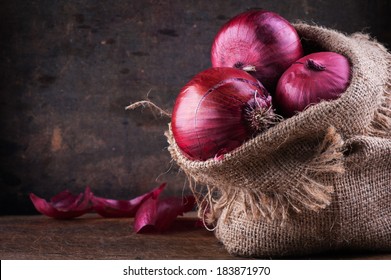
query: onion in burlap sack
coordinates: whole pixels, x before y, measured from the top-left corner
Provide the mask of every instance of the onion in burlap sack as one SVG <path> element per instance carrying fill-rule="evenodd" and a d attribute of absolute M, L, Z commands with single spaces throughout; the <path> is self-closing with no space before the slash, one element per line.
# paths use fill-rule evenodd
<path fill-rule="evenodd" d="M 206 186 L 208 193 L 200 203 L 200 216 L 205 219 L 204 212 L 208 213 L 207 222 L 214 224 L 216 235 L 230 253 L 246 256 L 270 256 L 299 255 L 343 248 L 360 249 L 391 250 L 391 125 L 390 88 L 391 56 L 383 46 L 363 34 L 346 35 L 330 29 L 300 23 L 295 26 L 305 46 L 314 45 L 319 50 L 333 51 L 342 54 L 350 60 L 352 72 L 351 84 L 339 99 L 317 104 L 267 130 L 226 155 L 223 160 L 192 161 L 185 157 L 176 144 L 170 126 L 167 135 L 171 156 L 190 179 L 192 188 L 198 185 Z"/>

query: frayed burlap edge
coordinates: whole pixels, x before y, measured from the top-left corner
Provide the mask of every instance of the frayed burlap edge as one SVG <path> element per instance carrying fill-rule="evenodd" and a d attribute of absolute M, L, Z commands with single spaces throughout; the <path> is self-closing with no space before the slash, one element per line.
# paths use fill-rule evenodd
<path fill-rule="evenodd" d="M 229 215 L 234 206 L 241 205 L 241 209 L 249 219 L 259 219 L 261 216 L 267 220 L 279 219 L 283 222 L 287 219 L 291 211 L 300 212 L 306 209 L 316 211 L 323 209 L 331 203 L 331 195 L 333 192 L 333 186 L 323 184 L 319 179 L 322 175 L 332 173 L 343 173 L 344 171 L 342 147 L 344 143 L 341 137 L 336 131 L 334 127 L 329 127 L 321 144 L 318 148 L 312 160 L 306 164 L 300 178 L 297 178 L 292 184 L 271 190 L 264 190 L 260 188 L 231 187 L 223 188 L 220 186 L 206 186 L 206 193 L 200 196 L 198 191 L 196 191 L 197 177 L 188 173 L 183 169 L 189 180 L 190 184 L 190 188 L 197 196 L 199 215 L 207 224 L 211 224 L 220 218 L 223 209 L 227 209 L 225 217 Z M 173 159 L 178 162 L 188 161 L 181 152 L 174 140 L 170 126 L 166 136 L 170 145 L 168 149 Z"/>
<path fill-rule="evenodd" d="M 372 121 L 368 127 L 366 134 L 369 136 L 374 136 L 387 138 L 391 138 L 391 55 L 384 46 L 373 40 L 372 44 L 380 49 L 384 54 L 386 58 L 387 62 L 387 75 L 388 79 L 385 81 L 385 85 L 383 95 L 379 102 L 378 109 L 374 112 L 374 116 Z M 352 35 L 352 37 L 365 39 L 366 40 L 370 40 L 369 36 L 362 34 L 358 33 Z"/>

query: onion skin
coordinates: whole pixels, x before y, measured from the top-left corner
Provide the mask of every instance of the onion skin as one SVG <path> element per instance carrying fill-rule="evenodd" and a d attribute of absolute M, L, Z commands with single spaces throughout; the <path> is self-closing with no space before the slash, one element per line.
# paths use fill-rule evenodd
<path fill-rule="evenodd" d="M 213 67 L 233 67 L 247 71 L 255 77 L 271 92 L 273 92 L 280 76 L 291 64 L 303 56 L 303 50 L 300 39 L 294 27 L 285 19 L 275 13 L 263 10 L 254 10 L 242 13 L 236 16 L 223 25 L 214 40 L 211 51 L 211 61 Z"/>
<path fill-rule="evenodd" d="M 290 117 L 297 113 L 302 111 L 311 105 L 318 103 L 323 100 L 334 100 L 340 97 L 343 92 L 345 92 L 350 83 L 351 75 L 350 64 L 347 58 L 335 52 L 316 52 L 308 55 L 300 59 L 290 66 L 283 74 L 278 82 L 274 98 L 274 103 L 278 109 L 280 114 L 286 117 Z"/>
<path fill-rule="evenodd" d="M 259 81 L 244 71 L 232 68 L 224 67 L 220 68 L 210 68 L 200 73 L 184 86 L 177 98 L 173 109 L 171 126 L 174 138 L 181 151 L 190 159 L 203 161 L 212 158 L 221 159 L 224 154 L 236 148 L 267 127 L 275 114 L 271 108 L 271 97 Z"/>

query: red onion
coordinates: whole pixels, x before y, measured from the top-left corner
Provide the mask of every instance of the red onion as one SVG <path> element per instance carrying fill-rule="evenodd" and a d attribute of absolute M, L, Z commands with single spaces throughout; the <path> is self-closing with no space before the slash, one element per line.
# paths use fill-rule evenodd
<path fill-rule="evenodd" d="M 215 38 L 212 46 L 211 55 L 212 66 L 217 67 L 235 67 L 247 71 L 259 80 L 269 91 L 273 91 L 279 78 L 286 69 L 294 62 L 298 59 L 303 56 L 303 49 L 298 34 L 292 25 L 282 17 L 275 13 L 263 10 L 252 10 L 238 15 L 223 25 Z"/>
<path fill-rule="evenodd" d="M 238 147 L 257 133 L 262 131 L 271 125 L 276 116 L 271 106 L 271 97 L 261 83 L 244 71 L 232 68 L 224 67 L 220 68 L 210 68 L 196 75 L 181 91 L 176 100 L 172 115 L 172 132 L 178 146 L 187 157 L 194 160 L 206 160 L 213 157 L 220 158 L 226 153 Z"/>
<path fill-rule="evenodd" d="M 323 100 L 333 100 L 338 98 L 349 86 L 351 73 L 348 59 L 342 55 L 332 52 L 320 52 L 310 54 L 300 59 L 287 69 L 281 77 L 278 83 L 274 99 L 275 104 L 283 116 L 288 117 L 292 116 L 297 112 L 302 111 L 311 104 L 315 104 Z"/>

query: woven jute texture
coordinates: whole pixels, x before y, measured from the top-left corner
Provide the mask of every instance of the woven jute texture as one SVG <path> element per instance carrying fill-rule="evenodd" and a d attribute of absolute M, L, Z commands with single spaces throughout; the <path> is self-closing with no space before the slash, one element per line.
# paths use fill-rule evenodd
<path fill-rule="evenodd" d="M 315 105 L 291 118 L 284 120 L 226 155 L 222 160 L 192 161 L 185 157 L 176 144 L 170 127 L 166 134 L 172 158 L 189 177 L 193 186 L 201 185 L 209 189 L 204 200 L 200 202 L 200 215 L 214 225 L 217 238 L 223 243 L 229 252 L 246 256 L 271 256 L 298 255 L 342 248 L 358 249 L 391 250 L 391 123 L 390 80 L 391 56 L 382 45 L 362 34 L 347 35 L 326 28 L 304 24 L 294 24 L 304 44 L 314 46 L 319 50 L 333 51 L 344 55 L 350 60 L 352 72 L 351 84 L 339 99 Z"/>
<path fill-rule="evenodd" d="M 230 253 L 243 256 L 276 257 L 308 254 L 341 249 L 346 250 L 364 250 L 391 251 L 391 140 L 375 137 L 359 136 L 349 139 L 348 143 L 352 150 L 346 161 L 346 171 L 343 176 L 330 176 L 323 179 L 326 184 L 334 186 L 334 191 L 331 204 L 322 211 L 316 212 L 308 210 L 292 215 L 282 225 L 280 220 L 267 221 L 263 219 L 251 220 L 241 210 L 241 205 L 235 205 L 227 216 L 228 209 L 224 209 L 216 228 L 216 235 L 222 242 Z"/>

